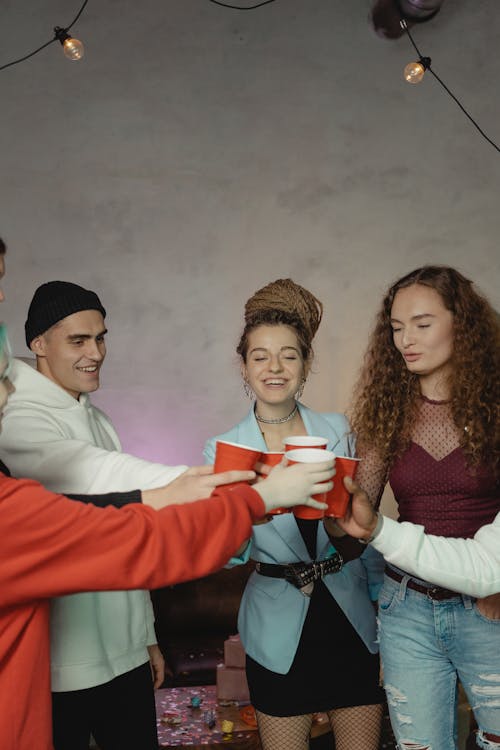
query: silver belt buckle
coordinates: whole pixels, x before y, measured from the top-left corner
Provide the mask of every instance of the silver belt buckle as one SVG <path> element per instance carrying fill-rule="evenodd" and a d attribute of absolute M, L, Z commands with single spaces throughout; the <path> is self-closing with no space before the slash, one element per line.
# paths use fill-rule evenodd
<path fill-rule="evenodd" d="M 314 589 L 314 581 L 312 581 L 299 588 L 300 593 L 304 596 L 307 597 L 311 597 L 312 594 Z"/>

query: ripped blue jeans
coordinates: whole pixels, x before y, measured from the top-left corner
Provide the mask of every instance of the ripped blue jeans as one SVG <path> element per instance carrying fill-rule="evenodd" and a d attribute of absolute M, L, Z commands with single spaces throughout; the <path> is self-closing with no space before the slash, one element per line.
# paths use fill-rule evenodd
<path fill-rule="evenodd" d="M 380 650 L 391 722 L 400 750 L 457 750 L 457 676 L 462 684 L 479 727 L 477 740 L 478 747 L 490 750 L 500 750 L 500 741 L 492 741 L 487 735 L 500 735 L 500 620 L 489 620 L 478 611 L 474 600 L 465 595 L 434 602 L 425 594 L 407 588 L 408 575 L 399 583 L 386 576 L 379 598 L 379 622 Z"/>

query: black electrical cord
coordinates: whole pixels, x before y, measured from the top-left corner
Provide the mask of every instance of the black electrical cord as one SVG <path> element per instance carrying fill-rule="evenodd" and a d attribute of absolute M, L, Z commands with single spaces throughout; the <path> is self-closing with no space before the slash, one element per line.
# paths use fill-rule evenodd
<path fill-rule="evenodd" d="M 30 53 L 20 58 L 0 66 L 0 71 L 30 58 L 54 42 L 58 40 L 58 36 L 56 34 L 53 38 Z M 63 29 L 66 31 L 72 27 L 76 22 L 81 15 L 84 9 L 88 2 L 88 0 L 84 0 L 84 1 L 77 14 L 71 23 Z"/>
<path fill-rule="evenodd" d="M 417 53 L 419 57 L 419 62 L 423 65 L 425 69 L 429 71 L 438 82 L 456 103 L 478 131 L 496 150 L 500 152 L 500 148 L 493 140 L 488 137 L 478 124 L 464 107 L 456 96 L 451 91 L 434 71 L 431 66 L 431 62 L 430 58 L 422 56 L 408 28 L 406 21 L 403 18 L 400 23 Z"/>
<path fill-rule="evenodd" d="M 88 2 L 88 0 L 84 0 L 84 1 L 80 9 L 75 17 L 69 26 L 66 27 L 66 31 L 68 30 L 74 25 L 81 15 L 84 9 Z"/>
<path fill-rule="evenodd" d="M 0 71 L 21 62 L 28 59 L 36 54 L 40 51 L 54 42 L 56 39 L 55 37 L 32 52 L 22 57 L 4 65 L 0 66 Z"/>
<path fill-rule="evenodd" d="M 276 1 L 274 0 L 263 0 L 251 6 L 240 6 L 234 5 L 227 3 L 221 2 L 221 0 L 208 0 L 211 2 L 222 7 L 238 10 L 252 10 L 271 3 Z"/>

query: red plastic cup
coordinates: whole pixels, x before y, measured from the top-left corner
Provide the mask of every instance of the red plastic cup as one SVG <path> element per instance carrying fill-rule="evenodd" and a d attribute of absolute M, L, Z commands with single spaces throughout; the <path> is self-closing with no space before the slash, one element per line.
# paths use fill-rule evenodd
<path fill-rule="evenodd" d="M 326 449 L 328 439 L 316 436 L 303 435 L 305 436 L 292 436 L 284 438 L 283 442 L 285 447 L 285 451 L 289 451 L 302 448 L 311 448 Z"/>
<path fill-rule="evenodd" d="M 272 467 L 278 465 L 282 460 L 285 452 L 264 452 L 260 454 L 259 463 Z"/>
<path fill-rule="evenodd" d="M 335 465 L 334 487 L 326 495 L 326 501 L 329 507 L 325 512 L 325 516 L 330 517 L 343 517 L 346 512 L 350 496 L 343 482 L 344 477 L 348 476 L 354 479 L 360 459 L 341 456 L 336 456 Z"/>
<path fill-rule="evenodd" d="M 214 465 L 214 473 L 224 472 L 234 470 L 254 470 L 254 466 L 261 456 L 261 452 L 248 446 L 238 444 L 226 441 L 216 441 L 216 449 Z M 240 482 L 234 482 L 223 486 L 227 488 L 231 488 L 242 483 Z"/>
<path fill-rule="evenodd" d="M 285 452 L 263 452 L 260 457 L 259 462 L 265 465 L 271 466 L 275 466 L 281 462 L 283 458 Z M 270 515 L 280 515 L 284 513 L 290 512 L 290 508 L 276 508 L 268 513 Z"/>
<path fill-rule="evenodd" d="M 303 449 L 294 449 L 286 452 L 285 454 L 288 464 L 292 465 L 298 463 L 320 463 L 336 456 L 333 452 L 318 448 L 305 448 Z M 318 509 L 303 505 L 298 505 L 292 509 L 295 516 L 304 519 L 320 519 L 324 517 L 325 513 L 324 509 Z M 326 497 L 328 493 L 320 493 L 311 497 L 320 502 L 326 502 Z"/>

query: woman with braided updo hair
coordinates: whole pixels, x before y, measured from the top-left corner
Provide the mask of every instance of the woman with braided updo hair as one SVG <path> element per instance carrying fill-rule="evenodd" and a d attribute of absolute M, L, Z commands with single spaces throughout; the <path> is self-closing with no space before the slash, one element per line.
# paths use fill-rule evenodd
<path fill-rule="evenodd" d="M 340 572 L 330 566 L 338 557 L 330 519 L 319 520 L 299 519 L 288 513 L 274 516 L 266 523 L 254 526 L 253 535 L 230 564 L 244 564 L 250 557 L 258 563 L 245 588 L 237 623 L 247 657 L 246 668 L 252 703 L 255 707 L 263 750 L 306 750 L 314 712 L 327 712 L 335 736 L 336 750 L 378 750 L 383 697 L 379 683 L 375 612 L 370 593 L 376 598 L 382 577 L 381 558 L 373 550 L 360 547 L 364 555 L 345 563 Z M 323 306 L 313 294 L 289 279 L 279 279 L 258 290 L 245 304 L 245 326 L 238 346 L 245 389 L 254 401 L 247 417 L 227 432 L 206 442 L 205 457 L 212 464 L 217 438 L 246 445 L 268 452 L 282 452 L 284 437 L 310 435 L 328 438 L 327 448 L 341 455 L 353 455 L 354 448 L 348 423 L 342 414 L 314 412 L 298 401 L 311 368 L 313 339 L 322 318 Z M 316 578 L 305 587 L 289 576 L 290 564 L 303 564 L 307 574 L 314 569 Z"/>
<path fill-rule="evenodd" d="M 445 266 L 424 266 L 407 274 L 392 285 L 383 299 L 357 386 L 351 417 L 361 461 L 356 480 L 366 491 L 375 507 L 388 480 L 399 506 L 399 520 L 421 524 L 430 535 L 472 538 L 481 526 L 491 523 L 500 510 L 499 453 L 500 359 L 500 320 L 489 303 L 459 271 Z M 500 593 L 476 600 L 464 594 L 440 588 L 388 563 L 379 602 L 380 646 L 392 726 L 400 748 L 457 749 L 457 677 L 461 682 L 478 722 L 477 747 L 500 749 Z"/>

